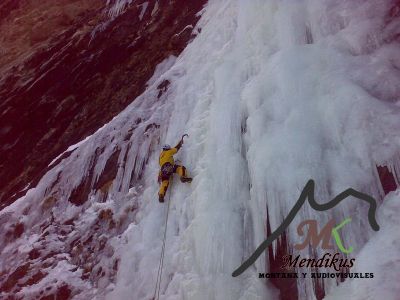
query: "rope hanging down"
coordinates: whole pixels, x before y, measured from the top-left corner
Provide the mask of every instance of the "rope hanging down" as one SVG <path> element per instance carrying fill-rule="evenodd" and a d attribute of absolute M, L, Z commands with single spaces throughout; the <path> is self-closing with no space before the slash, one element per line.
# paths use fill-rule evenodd
<path fill-rule="evenodd" d="M 164 233 L 163 242 L 160 259 L 158 271 L 157 276 L 156 286 L 155 288 L 153 300 L 158 300 L 161 287 L 161 281 L 163 265 L 165 249 L 166 238 L 168 219 L 169 214 L 170 200 L 171 194 L 169 194 L 167 209 L 167 213 L 165 223 L 165 228 Z"/>

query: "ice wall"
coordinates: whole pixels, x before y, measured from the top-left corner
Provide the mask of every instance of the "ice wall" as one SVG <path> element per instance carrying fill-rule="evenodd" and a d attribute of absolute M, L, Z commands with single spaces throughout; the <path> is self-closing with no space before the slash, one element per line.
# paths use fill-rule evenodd
<path fill-rule="evenodd" d="M 397 278 L 400 276 L 400 266 L 398 262 L 398 257 L 400 249 L 399 222 L 400 205 L 399 190 L 389 194 L 385 197 L 384 202 L 378 213 L 377 219 L 382 229 L 371 237 L 371 238 L 358 254 L 357 259 L 358 263 L 353 272 L 368 273 L 374 273 L 374 278 L 367 280 L 358 280 L 356 279 L 348 280 L 337 288 L 332 290 L 330 294 L 327 295 L 326 300 L 353 299 L 357 300 L 366 299 L 397 299 L 400 291 Z"/>
<path fill-rule="evenodd" d="M 248 281 L 255 281 L 255 269 L 250 270 L 240 278 L 234 279 L 226 276 L 238 260 L 246 258 L 265 237 L 265 221 L 267 204 L 272 230 L 278 226 L 291 208 L 308 179 L 317 180 L 316 198 L 323 203 L 350 186 L 380 199 L 382 194 L 374 165 L 389 163 L 395 165 L 399 139 L 396 134 L 400 124 L 398 120 L 399 66 L 396 19 L 390 19 L 393 7 L 391 2 L 377 4 L 363 1 L 248 1 L 229 2 L 209 2 L 200 24 L 202 31 L 181 56 L 170 71 L 183 70 L 181 77 L 171 81 L 170 92 L 174 107 L 164 140 L 169 142 L 186 130 L 193 138 L 186 144 L 183 160 L 196 176 L 190 191 L 184 186 L 175 187 L 172 194 L 178 214 L 172 218 L 184 218 L 185 229 L 181 228 L 182 221 L 170 221 L 179 224 L 177 231 L 185 234 L 183 241 L 180 233 L 169 245 L 173 260 L 166 267 L 172 279 L 170 285 L 163 285 L 166 296 L 176 289 L 177 299 L 204 299 L 207 285 L 216 282 L 217 290 L 210 289 L 206 299 L 239 299 L 249 285 Z M 357 252 L 373 232 L 366 222 L 366 207 L 349 198 L 332 212 L 317 214 L 308 207 L 304 208 L 295 223 L 306 218 L 315 218 L 324 223 L 333 216 L 338 222 L 350 215 L 354 220 L 344 240 L 353 244 Z M 312 281 L 298 282 L 301 299 L 314 298 Z M 131 268 L 128 264 L 121 278 L 138 278 L 131 275 Z M 260 258 L 255 265 L 258 271 L 264 271 L 264 258 Z M 296 241 L 296 232 L 291 227 L 288 233 L 289 241 Z M 325 286 L 329 290 L 335 286 L 336 282 L 327 282 Z M 221 295 L 221 291 L 235 291 L 232 295 Z M 127 250 L 126 262 L 134 260 Z M 149 278 L 135 280 L 148 282 Z M 148 267 L 148 263 L 143 263 L 143 269 Z M 118 285 L 113 295 L 118 295 Z M 132 237 L 132 244 L 139 238 Z"/>
<path fill-rule="evenodd" d="M 278 292 L 268 282 L 258 279 L 258 272 L 268 271 L 268 260 L 263 256 L 242 275 L 234 278 L 230 275 L 255 249 L 265 239 L 267 206 L 272 231 L 277 228 L 297 199 L 306 182 L 311 178 L 316 180 L 316 201 L 326 202 L 349 186 L 380 199 L 382 194 L 375 166 L 379 164 L 388 164 L 398 171 L 397 152 L 399 148 L 400 110 L 398 104 L 400 88 L 400 55 L 397 37 L 400 29 L 392 1 L 263 1 L 236 1 L 218 0 L 207 3 L 195 32 L 200 32 L 178 58 L 171 57 L 161 64 L 148 84 L 147 90 L 124 111 L 66 155 L 54 162 L 54 166 L 27 195 L 0 213 L 10 221 L 22 220 L 30 230 L 12 246 L 21 246 L 38 231 L 39 221 L 51 215 L 60 222 L 75 218 L 78 232 L 83 232 L 101 210 L 110 209 L 120 228 L 109 241 L 112 253 L 104 256 L 103 268 L 112 268 L 112 261 L 119 260 L 118 271 L 112 284 L 99 282 L 77 297 L 116 299 L 152 299 L 162 243 L 164 221 L 167 205 L 158 204 L 157 191 L 158 154 L 162 143 L 174 144 L 184 132 L 190 135 L 177 157 L 195 179 L 190 185 L 174 180 L 167 198 L 171 202 L 160 299 L 216 299 L 278 299 Z M 293 223 L 298 224 L 302 219 L 314 218 L 323 223 L 333 216 L 338 222 L 349 216 L 354 219 L 344 237 L 344 243 L 351 241 L 357 253 L 373 234 L 366 220 L 367 207 L 349 198 L 329 213 L 317 213 L 306 205 Z M 106 192 L 96 185 L 111 157 L 116 157 L 116 174 Z M 299 299 L 315 299 L 311 280 L 298 280 Z M 84 180 L 91 192 L 81 205 L 74 205 L 74 193 Z M 51 196 L 59 200 L 48 210 L 39 210 L 42 201 Z M 297 235 L 293 225 L 287 233 L 290 244 L 296 241 Z M 79 281 L 77 285 L 89 284 L 78 280 L 79 272 L 66 267 L 71 277 Z M 336 282 L 327 281 L 325 287 L 330 292 L 336 288 Z M 12 253 L 11 246 L 3 249 L 2 256 Z M 124 1 L 117 1 L 120 8 L 125 6 Z M 13 263 L 4 259 L 4 265 Z M 303 256 L 311 255 L 304 250 Z"/>

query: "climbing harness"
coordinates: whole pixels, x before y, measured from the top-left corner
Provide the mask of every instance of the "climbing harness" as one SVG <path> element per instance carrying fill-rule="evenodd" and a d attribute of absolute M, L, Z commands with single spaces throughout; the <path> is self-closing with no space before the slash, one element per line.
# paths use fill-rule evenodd
<path fill-rule="evenodd" d="M 169 178 L 174 172 L 174 165 L 170 164 L 172 163 L 166 162 L 161 168 L 161 174 L 163 178 L 163 180 L 169 179 Z"/>

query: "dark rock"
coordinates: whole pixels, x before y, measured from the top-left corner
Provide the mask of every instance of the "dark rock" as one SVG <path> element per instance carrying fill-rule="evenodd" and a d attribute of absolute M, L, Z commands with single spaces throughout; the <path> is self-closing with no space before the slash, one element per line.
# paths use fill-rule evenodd
<path fill-rule="evenodd" d="M 168 88 L 170 84 L 170 81 L 166 80 L 165 80 L 156 88 L 160 91 L 159 92 L 157 96 L 159 98 L 163 95 Z"/>
<path fill-rule="evenodd" d="M 39 270 L 26 281 L 22 286 L 29 286 L 37 283 L 47 275 L 47 273 L 44 273 Z"/>
<path fill-rule="evenodd" d="M 1 285 L 0 290 L 1 291 L 8 292 L 12 290 L 17 284 L 20 279 L 27 275 L 30 265 L 30 263 L 26 263 L 18 267 L 10 274 L 5 282 Z"/>
<path fill-rule="evenodd" d="M 20 237 L 23 234 L 24 230 L 24 224 L 22 223 L 18 223 L 15 225 L 14 232 L 14 237 L 15 239 Z"/>
<path fill-rule="evenodd" d="M 387 166 L 377 166 L 377 170 L 379 175 L 380 181 L 385 194 L 389 194 L 388 193 L 397 189 L 397 185 L 395 180 L 394 175 L 389 169 Z"/>
<path fill-rule="evenodd" d="M 179 0 L 169 3 L 159 2 L 160 6 L 156 14 L 150 16 L 156 1 L 149 1 L 147 11 L 141 21 L 138 17 L 139 9 L 133 4 L 128 6 L 124 13 L 114 19 L 102 30 L 97 30 L 93 37 L 92 30 L 103 22 L 106 17 L 103 10 L 105 2 L 100 0 L 54 1 L 47 0 L 39 3 L 20 2 L 20 7 L 9 0 L 0 6 L 0 14 L 6 17 L 0 24 L 0 34 L 5 41 L 2 45 L 20 51 L 16 52 L 9 51 L 9 56 L 0 58 L 0 89 L 0 109 L 3 113 L 0 123 L 0 128 L 6 128 L 0 134 L 0 209 L 24 194 L 21 190 L 30 182 L 33 187 L 47 170 L 47 165 L 70 145 L 91 134 L 121 111 L 134 99 L 144 91 L 146 82 L 152 75 L 157 64 L 171 55 L 179 55 L 189 41 L 189 33 L 197 21 L 196 13 L 201 9 L 205 1 L 189 1 Z M 71 198 L 72 202 L 78 205 L 84 203 L 88 187 L 87 183 L 82 183 Z M 3 24 L 12 25 L 27 33 L 22 36 L 8 36 L 2 28 Z M 178 33 L 179 37 L 171 44 L 171 38 Z M 7 14 L 1 11 L 8 5 Z M 21 20 L 17 25 L 15 20 Z M 29 19 L 36 15 L 36 19 Z"/>
<path fill-rule="evenodd" d="M 280 273 L 284 272 L 291 273 L 295 272 L 295 270 L 284 270 L 281 268 L 283 263 L 283 257 L 287 255 L 291 254 L 288 246 L 288 242 L 286 236 L 286 232 L 277 239 L 277 248 L 275 254 L 271 244 L 268 248 L 269 268 L 268 272 L 273 273 Z M 286 278 L 283 280 L 279 278 L 271 278 L 270 280 L 273 285 L 280 291 L 280 300 L 287 300 L 298 299 L 297 279 L 293 278 Z M 269 220 L 269 216 L 268 207 L 267 208 L 267 236 L 271 235 L 271 229 Z"/>
<path fill-rule="evenodd" d="M 65 284 L 58 288 L 56 296 L 56 299 L 61 300 L 65 300 L 70 299 L 71 291 L 71 290 L 68 285 Z"/>
<path fill-rule="evenodd" d="M 40 251 L 37 249 L 32 249 L 29 253 L 28 255 L 29 259 L 34 260 L 32 259 L 36 259 L 40 257 Z"/>
<path fill-rule="evenodd" d="M 102 189 L 102 192 L 105 193 L 109 190 L 108 189 L 117 175 L 118 167 L 118 159 L 121 151 L 118 147 L 109 158 L 107 161 L 103 171 L 96 183 L 95 183 L 93 188 L 96 190 L 98 189 Z"/>

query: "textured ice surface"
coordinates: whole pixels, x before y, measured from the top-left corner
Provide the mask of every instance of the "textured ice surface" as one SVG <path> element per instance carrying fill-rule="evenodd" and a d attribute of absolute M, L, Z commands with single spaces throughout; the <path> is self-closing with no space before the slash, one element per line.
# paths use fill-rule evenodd
<path fill-rule="evenodd" d="M 348 280 L 337 288 L 332 290 L 324 299 L 328 300 L 345 299 L 363 300 L 372 299 L 399 299 L 400 287 L 398 284 L 398 279 L 400 275 L 400 265 L 399 261 L 400 245 L 400 233 L 399 229 L 400 225 L 399 217 L 400 213 L 400 194 L 398 190 L 387 195 L 379 211 L 377 219 L 381 227 L 380 231 L 372 236 L 356 257 L 356 265 L 352 271 L 363 273 L 374 273 L 374 279 L 356 279 Z"/>
<path fill-rule="evenodd" d="M 38 230 L 36 224 L 49 214 L 36 209 L 44 198 L 53 195 L 60 199 L 52 209 L 53 216 L 60 221 L 75 218 L 83 231 L 101 208 L 111 208 L 116 217 L 121 216 L 128 203 L 134 203 L 137 208 L 131 224 L 124 232 L 109 241 L 113 247 L 112 259 L 120 259 L 118 274 L 113 285 L 88 288 L 87 297 L 97 296 L 109 299 L 149 299 L 153 296 L 162 242 L 164 220 L 167 206 L 157 203 L 158 156 L 161 143 L 175 144 L 184 132 L 190 135 L 177 157 L 195 179 L 190 185 L 174 180 L 166 199 L 171 202 L 163 276 L 161 286 L 161 299 L 219 300 L 234 299 L 277 299 L 277 291 L 263 280 L 258 279 L 258 272 L 265 272 L 269 262 L 264 256 L 238 278 L 230 275 L 255 249 L 265 239 L 267 205 L 272 230 L 276 229 L 294 204 L 306 182 L 311 178 L 316 181 L 316 197 L 318 202 L 326 202 L 349 186 L 382 199 L 382 193 L 375 166 L 386 163 L 394 170 L 399 171 L 398 159 L 400 120 L 399 96 L 400 88 L 400 50 L 395 37 L 400 32 L 395 19 L 388 18 L 392 1 L 288 1 L 237 1 L 217 0 L 208 3 L 195 30 L 199 33 L 178 58 L 170 58 L 161 64 L 150 81 L 145 92 L 120 114 L 90 137 L 73 148 L 73 152 L 50 170 L 35 188 L 29 190 L 25 196 L 0 213 L 0 217 L 6 214 L 13 220 L 23 220 L 28 229 L 23 236 L 26 240 Z M 303 207 L 293 224 L 312 217 L 324 223 L 333 216 L 338 222 L 349 216 L 354 218 L 343 237 L 345 244 L 350 241 L 358 255 L 357 268 L 384 270 L 385 261 L 368 261 L 374 249 L 389 232 L 385 224 L 379 234 L 373 234 L 366 220 L 367 207 L 354 199 L 348 199 L 327 213 L 317 213 L 307 206 Z M 109 159 L 118 150 L 118 171 L 104 203 L 99 203 L 102 196 L 99 190 L 92 189 L 88 201 L 78 207 L 68 202 L 73 190 L 92 173 L 92 188 Z M 312 281 L 299 279 L 300 299 L 314 299 Z M 117 0 L 110 14 L 118 14 L 130 1 Z M 2 257 L 9 255 L 12 247 L 24 245 L 23 238 L 2 250 Z M 289 242 L 296 242 L 297 236 L 294 224 L 288 230 Z M 326 289 L 333 293 L 337 282 L 326 281 Z M 387 258 L 390 263 L 397 259 L 394 249 Z M 350 281 L 351 293 L 363 295 Z M 78 270 L 76 274 L 76 286 L 82 285 Z M 396 223 L 391 214 L 388 222 Z M 395 202 L 394 195 L 387 203 Z M 305 249 L 301 255 L 310 255 Z M 392 250 L 397 245 L 387 245 Z"/>

